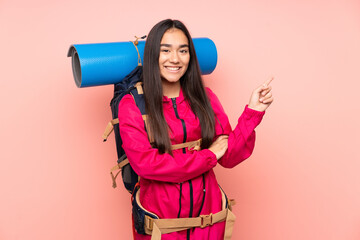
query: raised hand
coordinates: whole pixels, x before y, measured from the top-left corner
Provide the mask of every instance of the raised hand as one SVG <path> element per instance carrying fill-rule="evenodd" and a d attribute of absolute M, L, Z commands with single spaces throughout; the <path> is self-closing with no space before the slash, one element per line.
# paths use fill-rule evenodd
<path fill-rule="evenodd" d="M 270 78 L 272 79 L 266 81 L 261 85 L 254 90 L 250 98 L 250 100 L 248 106 L 250 108 L 259 111 L 265 111 L 270 105 L 273 102 L 274 98 L 272 95 L 272 87 L 269 85 L 274 78 Z"/>

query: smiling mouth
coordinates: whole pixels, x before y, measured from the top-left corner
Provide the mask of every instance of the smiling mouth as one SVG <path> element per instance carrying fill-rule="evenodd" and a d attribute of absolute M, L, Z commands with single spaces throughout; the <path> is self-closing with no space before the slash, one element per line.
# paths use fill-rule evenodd
<path fill-rule="evenodd" d="M 181 67 L 173 67 L 165 66 L 166 69 L 172 71 L 176 71 L 180 70 Z"/>

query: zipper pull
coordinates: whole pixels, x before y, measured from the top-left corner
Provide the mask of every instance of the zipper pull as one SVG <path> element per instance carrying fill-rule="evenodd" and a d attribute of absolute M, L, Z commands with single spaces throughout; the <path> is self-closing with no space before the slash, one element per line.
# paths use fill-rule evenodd
<path fill-rule="evenodd" d="M 176 109 L 177 109 L 176 102 L 176 98 L 171 98 L 173 104 L 173 108 Z"/>

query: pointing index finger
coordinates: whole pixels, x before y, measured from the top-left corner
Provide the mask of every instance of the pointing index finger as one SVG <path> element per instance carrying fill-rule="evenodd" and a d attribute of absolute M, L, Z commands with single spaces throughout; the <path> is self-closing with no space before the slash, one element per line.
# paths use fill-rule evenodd
<path fill-rule="evenodd" d="M 263 85 L 266 87 L 271 83 L 274 78 L 275 77 L 271 77 L 271 79 L 270 79 L 266 81 L 265 81 Z"/>

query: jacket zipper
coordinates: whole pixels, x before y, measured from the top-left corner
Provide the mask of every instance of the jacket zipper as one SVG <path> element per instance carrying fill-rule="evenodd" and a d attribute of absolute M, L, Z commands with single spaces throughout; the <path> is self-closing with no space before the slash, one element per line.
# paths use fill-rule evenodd
<path fill-rule="evenodd" d="M 180 120 L 181 120 L 184 135 L 183 142 L 184 143 L 186 142 L 187 136 L 185 121 L 179 117 L 178 110 L 177 112 L 176 98 L 171 98 L 173 107 L 175 112 L 176 118 Z M 193 211 L 193 188 L 191 180 L 189 180 L 190 196 L 190 210 L 189 217 L 192 217 Z M 187 232 L 187 239 L 190 240 L 190 229 L 188 229 Z M 185 148 L 183 148 L 183 152 L 185 155 L 186 151 Z M 180 207 L 181 205 L 181 194 L 180 196 Z M 179 212 L 178 216 L 180 216 L 180 209 Z"/>
<path fill-rule="evenodd" d="M 190 196 L 190 210 L 189 217 L 191 218 L 193 214 L 193 187 L 192 182 L 193 181 L 189 180 Z M 188 240 L 190 239 L 190 229 L 188 229 L 187 232 L 187 236 Z"/>
<path fill-rule="evenodd" d="M 185 143 L 187 138 L 187 134 L 186 129 L 185 121 L 179 117 L 178 110 L 177 112 L 176 98 L 171 98 L 173 106 L 175 113 L 177 119 L 181 120 L 182 125 L 183 129 L 184 136 L 183 141 L 183 143 Z M 184 147 L 183 149 L 183 153 L 186 153 L 186 151 Z"/>

